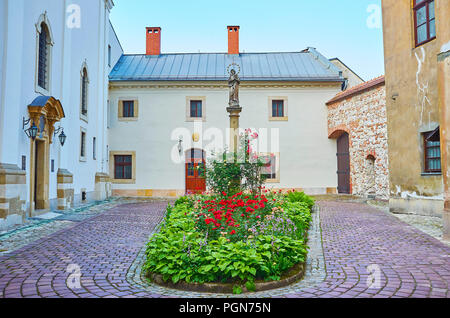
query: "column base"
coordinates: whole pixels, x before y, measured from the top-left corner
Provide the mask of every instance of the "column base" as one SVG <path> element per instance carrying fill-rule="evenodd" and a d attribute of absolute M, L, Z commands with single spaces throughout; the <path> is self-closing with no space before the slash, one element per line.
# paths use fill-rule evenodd
<path fill-rule="evenodd" d="M 100 173 L 96 173 L 95 178 L 95 200 L 100 201 L 102 201 L 107 199 L 112 196 L 112 188 L 110 178 L 108 174 L 99 172 Z"/>
<path fill-rule="evenodd" d="M 57 173 L 57 191 L 58 205 L 57 210 L 65 210 L 69 209 L 73 206 L 74 198 L 73 178 L 73 174 L 68 171 L 69 170 L 63 169 L 59 169 Z"/>

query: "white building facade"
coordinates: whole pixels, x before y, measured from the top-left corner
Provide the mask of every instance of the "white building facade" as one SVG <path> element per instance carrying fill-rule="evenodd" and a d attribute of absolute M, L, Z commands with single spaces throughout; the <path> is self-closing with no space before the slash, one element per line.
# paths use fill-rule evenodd
<path fill-rule="evenodd" d="M 24 218 L 37 215 L 49 210 L 66 209 L 83 202 L 105 199 L 109 195 L 107 145 L 108 74 L 123 52 L 109 20 L 109 14 L 114 5 L 111 0 L 80 0 L 76 1 L 46 0 L 35 1 L 21 0 L 0 0 L 0 7 L 0 117 L 0 230 L 22 222 Z M 67 136 L 62 147 L 60 135 Z"/>
<path fill-rule="evenodd" d="M 161 28 L 147 28 L 147 53 L 140 55 L 123 55 L 110 74 L 109 161 L 113 195 L 133 197 L 174 197 L 201 189 L 192 188 L 190 180 L 200 177 L 191 168 L 195 166 L 197 161 L 207 159 L 213 150 L 218 151 L 227 147 L 229 122 L 227 109 L 229 97 L 227 67 L 233 63 L 240 75 L 240 104 L 243 109 L 240 118 L 240 128 L 251 128 L 259 133 L 259 137 L 268 141 L 266 145 L 258 148 L 258 153 L 272 157 L 266 168 L 269 178 L 266 186 L 275 189 L 299 189 L 311 194 L 337 193 L 336 141 L 328 139 L 326 102 L 340 92 L 345 81 L 342 71 L 313 48 L 294 53 L 239 53 L 239 27 L 228 27 L 229 37 L 229 53 L 161 54 Z"/>

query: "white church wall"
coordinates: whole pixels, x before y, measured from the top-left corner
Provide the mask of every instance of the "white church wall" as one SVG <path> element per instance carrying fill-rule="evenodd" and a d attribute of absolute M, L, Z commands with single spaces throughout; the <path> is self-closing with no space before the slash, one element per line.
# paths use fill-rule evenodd
<path fill-rule="evenodd" d="M 12 164 L 20 171 L 22 164 L 22 156 L 26 156 L 26 185 L 25 206 L 30 209 L 30 175 L 31 171 L 30 160 L 30 140 L 25 134 L 22 128 L 22 118 L 29 118 L 27 106 L 37 97 L 45 93 L 36 91 L 35 78 L 36 69 L 37 37 L 36 25 L 44 13 L 51 29 L 53 44 L 51 49 L 50 68 L 50 87 L 45 94 L 60 100 L 66 116 L 60 123 L 55 123 L 55 128 L 62 126 L 68 139 L 62 148 L 56 135 L 49 147 L 49 170 L 54 162 L 54 169 L 50 171 L 48 179 L 50 208 L 56 210 L 58 193 L 57 173 L 59 169 L 65 169 L 73 174 L 73 182 L 70 186 L 74 188 L 76 198 L 80 199 L 81 189 L 88 193 L 88 199 L 93 199 L 97 172 L 107 172 L 106 159 L 106 136 L 106 109 L 108 89 L 108 75 L 110 71 L 107 60 L 110 24 L 109 19 L 110 0 L 82 0 L 78 1 L 44 0 L 37 1 L 19 0 L 6 0 L 1 2 L 0 9 L 1 22 L 0 37 L 2 45 L 0 55 L 1 76 L 0 81 L 0 164 Z M 81 69 L 84 61 L 88 65 L 89 77 L 88 106 L 89 117 L 87 122 L 80 119 L 81 77 Z M 80 161 L 80 128 L 87 130 L 86 147 L 86 161 Z M 66 21 L 80 12 L 80 25 L 74 24 L 70 28 Z M 93 158 L 93 136 L 97 141 L 96 161 Z M 73 4 L 72 10 L 68 10 L 68 6 Z"/>

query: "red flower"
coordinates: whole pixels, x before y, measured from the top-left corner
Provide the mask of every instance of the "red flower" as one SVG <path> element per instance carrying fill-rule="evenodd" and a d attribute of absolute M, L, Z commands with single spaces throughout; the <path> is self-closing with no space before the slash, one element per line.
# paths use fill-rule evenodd
<path fill-rule="evenodd" d="M 232 235 L 236 234 L 236 231 L 234 230 L 233 229 L 230 233 L 230 235 Z"/>

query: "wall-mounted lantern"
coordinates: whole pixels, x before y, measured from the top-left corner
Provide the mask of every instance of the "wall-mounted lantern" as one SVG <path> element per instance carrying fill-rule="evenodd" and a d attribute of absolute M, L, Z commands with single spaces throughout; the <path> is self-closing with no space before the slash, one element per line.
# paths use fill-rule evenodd
<path fill-rule="evenodd" d="M 67 137 L 64 132 L 64 130 L 61 126 L 55 130 L 54 135 L 55 136 L 61 131 L 60 135 L 58 137 L 62 147 L 63 145 L 64 147 L 65 142 Z"/>
<path fill-rule="evenodd" d="M 38 131 L 38 129 L 33 120 L 33 124 L 27 129 L 24 128 L 30 123 L 31 119 L 25 119 L 25 117 L 23 117 L 23 129 L 28 138 L 30 138 L 34 141 L 36 139 Z"/>

